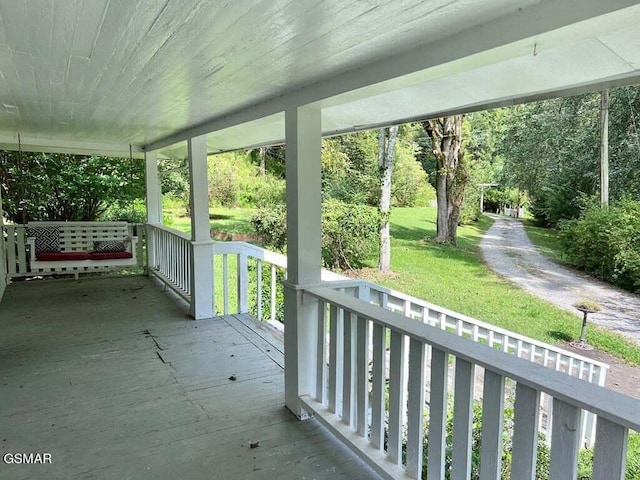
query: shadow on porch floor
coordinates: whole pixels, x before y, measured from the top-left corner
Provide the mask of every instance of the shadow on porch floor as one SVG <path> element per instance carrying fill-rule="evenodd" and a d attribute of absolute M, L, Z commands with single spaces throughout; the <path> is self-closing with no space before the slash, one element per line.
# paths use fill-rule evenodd
<path fill-rule="evenodd" d="M 51 464 L 23 465 L 0 463 L 0 479 L 50 478 L 115 479 L 248 479 L 379 478 L 344 447 L 315 421 L 299 422 L 284 408 L 282 345 L 273 339 L 267 340 L 250 318 L 232 316 L 195 322 L 187 318 L 187 306 L 147 277 L 119 277 L 64 281 L 21 282 L 9 286 L 0 309 L 0 453 L 51 453 Z"/>

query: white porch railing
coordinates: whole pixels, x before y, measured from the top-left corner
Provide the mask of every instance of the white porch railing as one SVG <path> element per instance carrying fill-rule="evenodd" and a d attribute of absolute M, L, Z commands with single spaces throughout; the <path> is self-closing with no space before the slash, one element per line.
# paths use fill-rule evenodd
<path fill-rule="evenodd" d="M 368 288 L 358 288 L 358 298 L 328 286 L 307 289 L 303 292 L 319 301 L 316 359 L 316 388 L 312 396 L 301 399 L 323 422 L 383 475 L 389 478 L 422 478 L 424 437 L 428 435 L 428 460 L 425 470 L 428 478 L 445 479 L 447 407 L 449 396 L 453 397 L 453 442 L 450 461 L 452 479 L 469 479 L 475 464 L 472 460 L 472 432 L 474 393 L 478 380 L 476 370 L 484 370 L 481 379 L 482 416 L 481 449 L 479 453 L 480 478 L 500 478 L 502 450 L 505 432 L 505 412 L 506 382 L 515 382 L 515 392 L 511 460 L 511 479 L 534 479 L 538 436 L 540 398 L 543 393 L 553 398 L 552 428 L 550 452 L 550 479 L 576 479 L 579 449 L 582 445 L 581 418 L 586 411 L 597 415 L 593 479 L 599 480 L 624 479 L 628 429 L 640 430 L 640 401 L 532 362 L 466 338 L 450 334 L 428 323 L 420 322 L 370 303 Z M 455 366 L 453 382 L 449 382 L 451 360 Z M 404 361 L 408 356 L 408 371 L 405 376 Z"/>
<path fill-rule="evenodd" d="M 163 225 L 155 224 L 147 224 L 147 237 L 148 271 L 159 278 L 185 299 L 190 299 L 191 279 L 191 241 L 190 236 L 182 232 Z"/>
<path fill-rule="evenodd" d="M 323 269 L 322 281 L 331 281 L 332 288 L 351 294 L 362 288 L 366 289 L 370 303 L 477 342 L 483 343 L 513 355 L 604 387 L 608 365 L 588 358 L 452 311 L 400 292 L 363 280 L 355 280 Z M 220 262 L 216 258 L 221 257 L 223 267 L 216 270 L 223 275 L 216 283 L 218 290 L 222 284 L 222 309 L 218 294 L 217 313 L 251 312 L 260 320 L 274 321 L 281 320 L 274 325 L 282 326 L 281 312 L 277 311 L 282 302 L 282 288 L 278 281 L 286 278 L 286 256 L 278 254 L 244 242 L 220 242 L 213 245 L 214 262 Z M 539 428 L 548 440 L 551 434 L 553 400 L 548 395 L 542 394 L 539 412 Z M 582 417 L 581 430 L 585 444 L 592 446 L 595 440 L 595 415 L 587 414 Z M 263 263 L 270 269 L 268 288 L 263 287 Z M 230 301 L 230 293 L 237 291 L 236 302 Z M 267 302 L 270 308 L 263 308 Z"/>
<path fill-rule="evenodd" d="M 353 299 L 354 294 L 363 299 L 380 314 L 397 314 L 410 319 L 417 325 L 425 325 L 477 343 L 484 344 L 503 354 L 502 362 L 512 361 L 514 356 L 558 373 L 604 386 L 607 365 L 454 312 L 399 292 L 365 281 L 352 279 L 324 270 L 321 276 L 330 289 L 343 297 Z M 286 257 L 243 242 L 213 242 L 211 249 L 215 280 L 213 297 L 217 314 L 251 313 L 259 319 L 274 322 L 281 319 L 282 291 L 281 280 L 286 279 Z M 183 291 L 188 295 L 188 273 L 174 265 L 178 261 L 189 266 L 188 236 L 166 227 L 152 226 L 154 233 L 148 234 L 154 256 L 153 269 L 163 272 L 161 277 L 175 285 L 182 284 Z M 355 358 L 355 350 L 345 357 L 340 337 L 352 334 L 344 331 L 348 322 L 341 327 L 333 326 L 325 350 L 326 358 L 336 358 L 335 377 L 331 382 L 343 382 L 340 387 L 334 384 L 339 391 L 356 389 L 357 373 L 352 373 L 345 381 L 339 372 L 344 366 L 345 358 Z M 536 411 L 535 428 L 545 434 L 548 442 L 555 433 L 554 426 L 556 398 L 541 387 L 531 411 Z M 580 444 L 593 445 L 596 438 L 596 416 L 586 410 L 578 420 L 577 430 Z M 387 363 L 385 373 L 392 372 L 389 378 L 403 379 L 399 385 L 407 385 L 407 379 L 411 374 L 407 369 L 410 362 L 408 350 L 404 349 L 403 358 Z M 488 382 L 479 369 L 473 376 L 478 385 Z M 496 392 L 477 389 L 474 394 L 478 399 Z M 342 416 L 342 410 L 336 410 L 344 396 L 336 398 L 332 411 Z M 345 316 L 343 307 L 335 306 L 335 311 L 329 309 L 332 315 Z M 375 347 L 369 340 L 367 355 L 372 355 Z M 506 392 L 517 394 L 518 386 L 507 387 Z M 453 389 L 454 378 L 451 374 L 448 387 Z M 408 415 L 405 407 L 400 407 L 404 416 Z M 333 320 L 337 325 L 343 320 Z M 319 336 L 319 343 L 326 339 Z"/>
<path fill-rule="evenodd" d="M 216 273 L 220 274 L 220 278 L 216 279 L 214 288 L 218 294 L 222 290 L 221 294 L 214 295 L 216 301 L 214 310 L 221 314 L 238 313 L 252 313 L 260 321 L 280 322 L 283 320 L 281 311 L 283 294 L 281 282 L 286 279 L 287 259 L 285 255 L 279 254 L 245 242 L 217 242 L 212 245 L 213 259 Z M 322 279 L 326 281 L 347 279 L 346 277 L 323 269 Z"/>

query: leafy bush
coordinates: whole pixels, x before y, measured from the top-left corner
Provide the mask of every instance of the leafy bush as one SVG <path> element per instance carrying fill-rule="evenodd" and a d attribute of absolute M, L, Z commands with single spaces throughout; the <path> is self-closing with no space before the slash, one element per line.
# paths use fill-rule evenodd
<path fill-rule="evenodd" d="M 592 204 L 585 209 L 579 219 L 563 222 L 560 227 L 560 241 L 569 262 L 575 266 L 626 289 L 633 291 L 640 289 L 640 202 L 628 199 L 623 199 L 608 207 Z"/>
<path fill-rule="evenodd" d="M 322 260 L 325 267 L 337 269 L 358 268 L 369 257 L 375 253 L 378 239 L 378 214 L 374 208 L 362 205 L 347 204 L 333 199 L 328 199 L 323 203 L 322 214 Z M 272 205 L 258 210 L 251 220 L 252 225 L 257 235 L 261 237 L 265 247 L 284 252 L 286 245 L 286 217 L 284 205 Z"/>
<path fill-rule="evenodd" d="M 482 402 L 474 402 L 473 409 L 472 432 L 471 480 L 478 480 L 480 473 L 480 454 L 482 431 Z M 512 407 L 514 399 L 510 399 L 510 405 L 505 409 L 504 418 L 503 451 L 501 465 L 501 478 L 506 479 L 511 478 L 512 456 L 512 443 L 514 411 Z M 453 406 L 450 400 L 447 415 L 445 449 L 445 480 L 450 480 L 453 464 Z M 536 464 L 536 480 L 548 480 L 549 476 L 550 452 L 541 433 L 539 434 Z M 427 479 L 429 435 L 427 423 L 425 429 L 423 455 L 423 469 L 422 478 Z"/>
<path fill-rule="evenodd" d="M 261 290 L 260 294 L 262 309 L 262 319 L 269 319 L 272 307 L 271 300 L 271 280 L 272 271 L 268 264 L 263 264 L 262 273 Z M 275 306 L 275 316 L 274 320 L 284 324 L 284 289 L 282 283 L 285 271 L 282 269 L 276 269 Z M 249 287 L 249 313 L 256 318 L 258 313 L 257 296 L 257 268 L 255 263 L 251 262 L 248 267 L 248 271 L 249 279 L 248 283 Z"/>
<path fill-rule="evenodd" d="M 323 203 L 322 222 L 322 260 L 326 267 L 336 269 L 352 269 L 362 266 L 365 260 L 373 254 L 378 244 L 378 232 L 379 222 L 377 210 L 369 206 L 348 204 L 335 200 L 329 199 Z"/>
<path fill-rule="evenodd" d="M 512 444 L 514 412 L 513 408 L 513 398 L 509 398 L 504 417 L 503 452 L 502 457 L 500 478 L 505 479 L 511 478 L 513 444 Z M 472 451 L 471 480 L 478 480 L 480 471 L 480 456 L 482 425 L 482 402 L 474 402 L 473 409 L 472 434 Z M 630 433 L 629 438 L 627 456 L 626 480 L 640 480 L 640 434 Z M 549 480 L 550 456 L 550 450 L 543 435 L 539 433 L 536 463 L 536 480 Z M 453 448 L 453 406 L 450 400 L 448 410 L 446 426 L 446 437 L 445 480 L 451 479 Z M 578 473 L 577 480 L 588 480 L 592 477 L 593 465 L 593 449 L 580 449 L 578 460 Z M 428 423 L 425 428 L 423 455 L 423 471 L 422 478 L 427 479 L 428 442 Z M 406 443 L 402 448 L 406 453 Z"/>
<path fill-rule="evenodd" d="M 260 208 L 251 219 L 251 223 L 256 235 L 261 237 L 265 248 L 272 249 L 277 251 L 284 252 L 286 247 L 286 210 L 284 204 L 276 204 Z"/>
<path fill-rule="evenodd" d="M 285 181 L 269 175 L 244 178 L 245 183 L 241 188 L 239 200 L 240 205 L 248 207 L 263 207 L 276 204 L 281 204 L 285 202 Z"/>
<path fill-rule="evenodd" d="M 430 201 L 436 198 L 435 190 L 428 181 L 427 174 L 418 162 L 411 156 L 404 156 L 400 155 L 397 160 L 394 169 L 392 177 L 392 201 L 394 206 L 406 207 L 413 206 L 428 206 Z"/>
<path fill-rule="evenodd" d="M 209 188 L 209 200 L 210 206 L 234 207 L 259 207 L 271 204 L 284 202 L 285 190 L 285 181 L 270 174 L 260 174 L 259 168 L 250 161 L 251 153 L 236 152 L 216 155 L 209 157 L 208 166 Z"/>
<path fill-rule="evenodd" d="M 146 207 L 144 201 L 138 200 L 128 204 L 119 203 L 112 205 L 100 216 L 100 220 L 109 221 L 125 221 L 131 223 L 146 223 Z"/>
<path fill-rule="evenodd" d="M 233 160 L 228 160 L 221 155 L 216 157 L 213 161 L 208 162 L 209 201 L 210 206 L 232 207 L 236 206 L 240 188 L 239 187 L 237 177 L 237 170 L 234 164 Z"/>

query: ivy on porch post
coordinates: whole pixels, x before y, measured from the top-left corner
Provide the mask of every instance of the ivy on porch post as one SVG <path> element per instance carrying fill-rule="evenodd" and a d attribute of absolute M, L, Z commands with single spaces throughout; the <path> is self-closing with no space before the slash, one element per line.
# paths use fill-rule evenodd
<path fill-rule="evenodd" d="M 210 235 L 208 198 L 207 156 L 206 135 L 188 139 L 188 156 L 190 191 L 191 231 L 191 281 L 190 290 L 191 294 L 190 315 L 196 319 L 210 318 L 214 316 L 213 299 L 213 264 L 212 243 Z"/>
<path fill-rule="evenodd" d="M 287 407 L 301 419 L 308 417 L 308 413 L 300 406 L 299 396 L 314 393 L 316 377 L 314 362 L 316 355 L 317 301 L 309 296 L 302 296 L 301 286 L 316 284 L 321 280 L 321 111 L 307 106 L 285 111 L 286 159 L 287 246 L 288 269 L 284 295 L 285 337 L 285 402 Z"/>

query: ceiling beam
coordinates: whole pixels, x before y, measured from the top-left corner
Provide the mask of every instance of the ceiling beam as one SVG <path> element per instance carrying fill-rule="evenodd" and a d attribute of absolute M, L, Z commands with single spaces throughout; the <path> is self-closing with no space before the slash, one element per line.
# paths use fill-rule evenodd
<path fill-rule="evenodd" d="M 70 141 L 26 136 L 21 134 L 19 139 L 17 133 L 12 135 L 0 133 L 0 149 L 12 151 L 17 151 L 19 150 L 31 152 L 60 153 L 117 157 L 127 158 L 131 155 L 135 158 L 144 158 L 144 150 L 138 145 L 131 145 L 131 153 L 129 144 L 117 144 L 88 142 Z"/>
<path fill-rule="evenodd" d="M 364 125 L 358 125 L 354 127 L 323 132 L 323 136 L 334 136 L 415 122 L 423 120 L 488 110 L 504 107 L 510 107 L 521 104 L 557 98 L 575 96 L 623 86 L 640 84 L 640 71 L 629 73 L 609 78 L 563 88 L 523 95 L 493 99 L 444 110 L 432 112 L 428 118 L 423 116 L 413 117 L 404 117 L 383 122 Z"/>
<path fill-rule="evenodd" d="M 349 71 L 324 79 L 253 105 L 248 105 L 143 145 L 143 149 L 149 151 L 161 149 L 186 139 L 231 127 L 277 113 L 293 107 L 321 102 L 323 107 L 331 105 L 325 101 L 334 97 L 334 103 L 342 103 L 355 100 L 397 88 L 392 80 L 410 75 L 419 74 L 415 81 L 420 81 L 420 73 L 441 65 L 457 62 L 472 56 L 478 57 L 478 66 L 516 57 L 533 48 L 537 36 L 626 8 L 638 5 L 636 0 L 551 0 L 536 4 L 508 15 L 438 40 Z"/>

